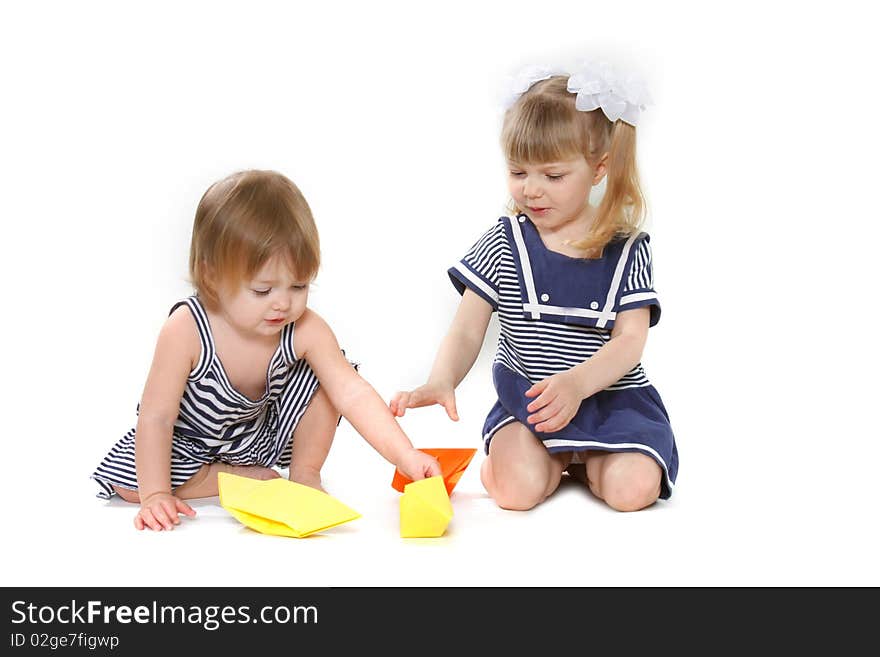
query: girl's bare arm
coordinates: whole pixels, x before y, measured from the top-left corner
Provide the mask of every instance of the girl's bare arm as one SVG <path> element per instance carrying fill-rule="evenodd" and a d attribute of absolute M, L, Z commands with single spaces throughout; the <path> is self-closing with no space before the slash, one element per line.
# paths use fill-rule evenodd
<path fill-rule="evenodd" d="M 151 366 L 140 402 L 135 441 L 137 478 L 141 502 L 157 493 L 171 493 L 170 467 L 172 432 L 179 410 L 180 402 L 187 379 L 199 356 L 201 348 L 194 320 L 188 308 L 181 306 L 169 317 L 159 334 Z"/>

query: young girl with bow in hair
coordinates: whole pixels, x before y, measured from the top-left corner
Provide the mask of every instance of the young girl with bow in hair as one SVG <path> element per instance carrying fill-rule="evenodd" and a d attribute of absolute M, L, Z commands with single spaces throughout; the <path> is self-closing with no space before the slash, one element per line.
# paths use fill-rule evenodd
<path fill-rule="evenodd" d="M 501 329 L 492 371 L 497 400 L 487 417 L 482 431 L 486 454 L 480 477 L 489 494 L 504 509 L 527 510 L 542 502 L 556 489 L 565 471 L 586 483 L 592 493 L 618 511 L 637 511 L 671 495 L 678 470 L 678 453 L 666 410 L 640 363 L 648 331 L 660 319 L 660 306 L 653 282 L 653 264 L 648 234 L 640 231 L 645 207 L 636 165 L 636 126 L 649 97 L 635 78 L 621 79 L 608 64 L 585 66 L 571 75 L 533 68 L 517 78 L 503 121 L 501 140 L 508 167 L 508 187 L 514 206 L 512 214 L 499 218 L 447 273 L 462 299 L 425 384 L 411 391 L 397 393 L 389 404 L 395 416 L 403 416 L 406 409 L 440 403 L 452 420 L 458 420 L 454 391 L 475 362 L 493 311 L 498 314 Z M 597 207 L 590 204 L 590 193 L 604 178 L 607 187 Z"/>

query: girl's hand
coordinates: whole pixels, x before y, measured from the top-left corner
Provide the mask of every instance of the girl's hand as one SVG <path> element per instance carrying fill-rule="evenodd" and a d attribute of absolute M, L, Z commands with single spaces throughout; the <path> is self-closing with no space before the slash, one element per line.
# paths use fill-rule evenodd
<path fill-rule="evenodd" d="M 403 453 L 396 464 L 395 464 L 402 474 L 415 481 L 434 476 L 443 476 L 439 463 L 436 458 L 425 453 L 417 449 L 413 448 Z"/>
<path fill-rule="evenodd" d="M 186 503 L 170 493 L 159 492 L 151 495 L 141 501 L 141 507 L 134 520 L 135 529 L 141 530 L 148 528 L 157 531 L 173 529 L 174 525 L 180 523 L 179 514 L 184 514 L 193 518 L 197 513 Z"/>
<path fill-rule="evenodd" d="M 527 407 L 527 411 L 532 414 L 526 418 L 529 423 L 534 425 L 534 430 L 541 432 L 552 432 L 557 431 L 567 426 L 578 410 L 583 399 L 576 376 L 569 370 L 552 376 L 535 384 L 524 393 L 528 397 L 537 397 Z"/>
<path fill-rule="evenodd" d="M 437 404 L 442 405 L 445 409 L 449 418 L 457 422 L 459 418 L 456 407 L 454 388 L 431 383 L 427 383 L 409 392 L 396 392 L 389 405 L 394 417 L 403 417 L 407 408 L 414 408 Z"/>

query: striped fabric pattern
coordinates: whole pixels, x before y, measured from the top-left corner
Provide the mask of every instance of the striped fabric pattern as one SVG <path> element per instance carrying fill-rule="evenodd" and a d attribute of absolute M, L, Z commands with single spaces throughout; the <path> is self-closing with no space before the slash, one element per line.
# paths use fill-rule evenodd
<path fill-rule="evenodd" d="M 504 227 L 505 216 L 488 230 L 450 271 L 450 275 L 486 299 L 498 312 L 500 332 L 495 360 L 534 383 L 578 365 L 593 355 L 611 339 L 610 329 L 525 318 L 523 312 L 523 297 L 514 260 L 514 248 L 508 240 Z M 623 296 L 634 291 L 649 292 L 656 298 L 652 288 L 651 253 L 647 240 L 641 240 L 637 245 L 630 270 L 625 273 Z M 637 365 L 607 390 L 617 390 L 651 385 L 641 365 Z"/>
<path fill-rule="evenodd" d="M 201 344 L 200 360 L 190 374 L 181 400 L 179 414 L 173 429 L 171 467 L 171 487 L 180 486 L 196 473 L 203 464 L 220 461 L 234 465 L 254 465 L 288 467 L 291 459 L 293 432 L 318 386 L 318 381 L 305 361 L 296 359 L 293 346 L 294 324 L 288 324 L 282 330 L 278 347 L 268 366 L 266 391 L 258 400 L 251 400 L 236 390 L 229 380 L 217 354 L 207 315 L 198 297 L 192 296 L 174 306 L 171 312 L 181 305 L 187 305 L 196 322 Z M 135 430 L 131 429 L 110 451 L 92 475 L 100 487 L 98 497 L 109 498 L 114 493 L 112 485 L 137 490 L 135 463 Z"/>
<path fill-rule="evenodd" d="M 633 262 L 624 290 L 624 293 L 640 290 L 653 289 L 652 255 L 648 241 L 641 241 L 638 246 L 634 255 Z"/>

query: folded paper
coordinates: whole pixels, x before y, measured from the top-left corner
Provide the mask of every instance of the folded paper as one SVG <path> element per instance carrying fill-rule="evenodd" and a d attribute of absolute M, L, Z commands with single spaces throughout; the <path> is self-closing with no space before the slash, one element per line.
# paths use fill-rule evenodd
<path fill-rule="evenodd" d="M 218 473 L 218 483 L 221 506 L 243 524 L 261 533 L 300 538 L 359 518 L 360 514 L 326 493 L 310 487 L 281 478 L 258 480 L 227 473 Z"/>
<path fill-rule="evenodd" d="M 400 498 L 400 533 L 402 538 L 429 538 L 442 536 L 453 516 L 453 510 L 442 477 L 436 476 L 410 483 L 405 485 L 403 494 Z"/>
<path fill-rule="evenodd" d="M 470 448 L 420 448 L 421 451 L 438 459 L 441 468 L 443 480 L 447 491 L 447 495 L 450 495 L 475 454 L 476 449 Z M 413 481 L 396 469 L 392 482 L 392 487 L 402 493 L 406 484 Z"/>

